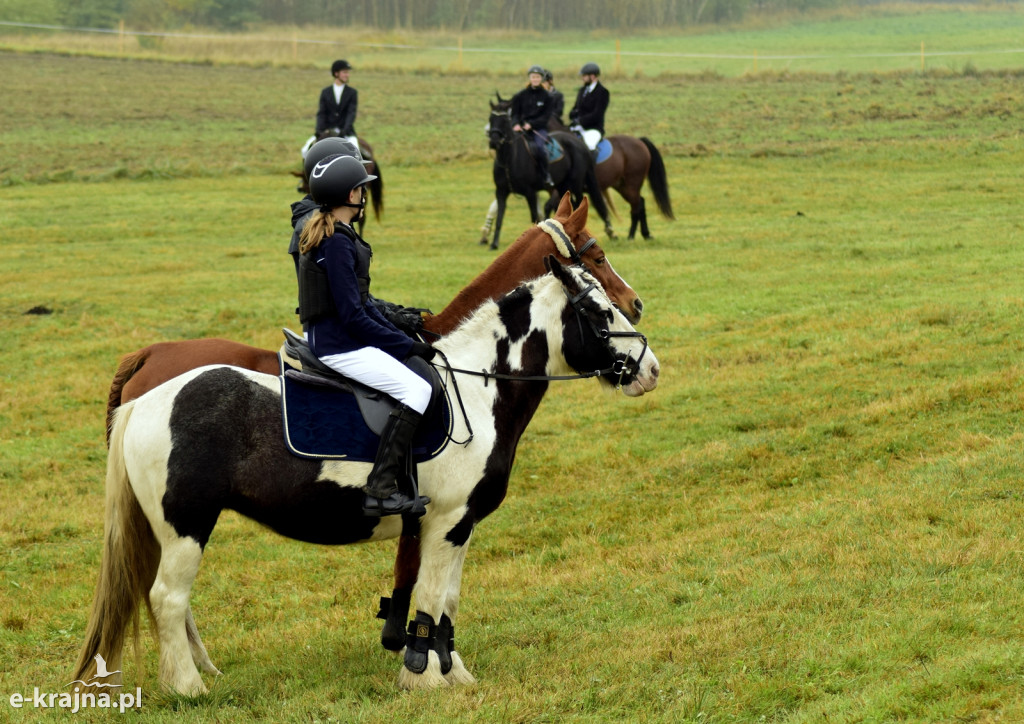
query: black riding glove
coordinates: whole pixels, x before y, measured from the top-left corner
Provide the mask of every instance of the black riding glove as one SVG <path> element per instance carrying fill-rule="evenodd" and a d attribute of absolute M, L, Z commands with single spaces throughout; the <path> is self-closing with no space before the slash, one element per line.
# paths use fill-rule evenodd
<path fill-rule="evenodd" d="M 436 350 L 429 344 L 420 341 L 414 340 L 408 356 L 410 357 L 415 356 L 420 357 L 429 362 L 433 359 L 436 354 Z"/>

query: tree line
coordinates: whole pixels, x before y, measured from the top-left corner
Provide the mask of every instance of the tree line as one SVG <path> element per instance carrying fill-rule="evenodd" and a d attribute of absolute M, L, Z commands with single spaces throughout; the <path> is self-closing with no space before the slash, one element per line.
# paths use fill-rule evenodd
<path fill-rule="evenodd" d="M 667 28 L 742 21 L 749 13 L 774 14 L 873 4 L 877 0 L 41 0 L 7 0 L 1 4 L 7 21 L 62 24 L 74 27 L 114 28 L 121 20 L 132 29 L 161 30 L 194 26 L 236 31 L 266 25 L 364 26 L 373 28 L 418 30 L 441 29 L 460 31 L 479 29 L 544 30 L 570 30 Z"/>

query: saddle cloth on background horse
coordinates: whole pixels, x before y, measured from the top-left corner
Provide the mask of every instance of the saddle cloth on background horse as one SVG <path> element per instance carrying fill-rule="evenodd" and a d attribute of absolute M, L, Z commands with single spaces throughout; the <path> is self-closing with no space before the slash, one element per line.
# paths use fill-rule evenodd
<path fill-rule="evenodd" d="M 303 458 L 332 459 L 371 462 L 375 459 L 380 437 L 391 411 L 397 407 L 397 402 L 387 394 L 342 376 L 322 363 L 313 353 L 304 337 L 284 328 L 285 340 L 279 353 L 281 365 L 281 393 L 285 443 L 291 453 Z M 420 462 L 436 457 L 447 446 L 453 426 L 451 406 L 435 368 L 421 358 L 413 357 L 405 363 L 414 372 L 428 381 L 433 389 L 431 402 L 413 441 L 413 457 Z"/>

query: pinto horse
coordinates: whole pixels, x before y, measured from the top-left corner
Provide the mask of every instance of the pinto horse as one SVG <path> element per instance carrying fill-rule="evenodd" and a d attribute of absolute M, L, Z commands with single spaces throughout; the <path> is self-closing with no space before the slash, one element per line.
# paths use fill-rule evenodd
<path fill-rule="evenodd" d="M 497 250 L 508 197 L 512 193 L 524 196 L 530 211 L 531 220 L 535 223 L 541 220 L 538 210 L 537 193 L 545 189 L 539 167 L 531 150 L 532 143 L 523 132 L 514 132 L 508 109 L 500 109 L 491 101 L 491 113 L 488 125 L 489 146 L 495 153 L 493 175 L 496 191 L 497 211 L 490 248 Z M 562 145 L 563 157 L 549 162 L 550 175 L 560 193 L 571 193 L 572 202 L 577 205 L 582 203 L 584 190 L 590 195 L 591 202 L 602 219 L 608 224 L 606 204 L 598 185 L 593 160 L 585 145 L 578 137 L 569 133 L 554 133 L 550 135 Z M 551 212 L 550 199 L 544 211 Z M 487 243 L 485 237 L 480 244 Z"/>
<path fill-rule="evenodd" d="M 205 549 L 221 511 L 234 509 L 285 536 L 312 543 L 338 545 L 397 537 L 403 522 L 396 517 L 366 518 L 361 511 L 362 488 L 371 463 L 300 458 L 289 453 L 283 439 L 279 378 L 233 367 L 213 366 L 183 374 L 118 409 L 111 433 L 106 482 L 106 515 L 101 571 L 74 679 L 86 680 L 95 673 L 97 653 L 106 654 L 109 669 L 120 670 L 126 629 L 138 617 L 141 600 L 148 603 L 160 648 L 160 684 L 188 696 L 207 691 L 197 668 L 215 670 L 206 652 L 190 635 L 188 598 Z M 454 414 L 453 443 L 419 467 L 420 490 L 432 500 L 421 520 L 421 575 L 415 586 L 416 615 L 411 624 L 398 685 L 411 690 L 474 681 L 456 650 L 454 634 L 466 548 L 477 525 L 498 507 L 506 493 L 517 445 L 552 380 L 561 376 L 596 377 L 603 386 L 622 388 L 627 396 L 639 396 L 656 389 L 660 368 L 652 351 L 584 268 L 564 266 L 551 256 L 544 261 L 550 272 L 495 300 L 486 301 L 453 331 L 436 342 L 448 387 L 457 376 L 463 411 Z"/>
<path fill-rule="evenodd" d="M 508 292 L 518 284 L 543 273 L 544 258 L 554 249 L 562 263 L 581 263 L 601 284 L 605 291 L 630 322 L 636 324 L 642 316 L 643 303 L 636 293 L 616 272 L 587 227 L 588 202 L 586 198 L 574 212 L 567 193 L 552 219 L 562 226 L 565 240 L 551 223 L 529 228 L 466 287 L 440 313 L 424 318 L 424 330 L 433 335 L 442 336 L 451 332 L 482 303 Z M 274 375 L 280 374 L 280 364 L 276 352 L 222 339 L 209 338 L 157 343 L 123 357 L 112 382 L 108 399 L 107 416 L 108 441 L 115 411 L 120 406 L 176 376 L 205 365 L 226 364 Z M 382 645 L 394 651 L 405 644 L 404 624 L 419 566 L 419 536 L 408 534 L 400 538 L 394 572 L 395 582 L 390 605 L 384 613 L 385 621 L 382 633 Z M 202 644 L 190 610 L 186 616 L 190 639 L 201 649 Z"/>

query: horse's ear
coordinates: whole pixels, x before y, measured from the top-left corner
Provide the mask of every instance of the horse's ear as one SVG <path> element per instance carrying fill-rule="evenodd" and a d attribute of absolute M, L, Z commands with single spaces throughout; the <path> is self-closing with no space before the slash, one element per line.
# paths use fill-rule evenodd
<path fill-rule="evenodd" d="M 554 276 L 558 279 L 563 286 L 570 287 L 573 283 L 573 279 L 567 267 L 554 255 L 547 255 L 544 260 L 545 268 Z"/>
<path fill-rule="evenodd" d="M 568 219 L 572 212 L 573 211 L 571 197 L 571 192 L 567 191 L 563 196 L 554 215 L 554 217 L 560 220 Z"/>
<path fill-rule="evenodd" d="M 589 206 L 588 198 L 584 196 L 580 204 L 575 211 L 573 211 L 563 226 L 571 227 L 575 233 L 582 229 L 586 226 Z"/>

